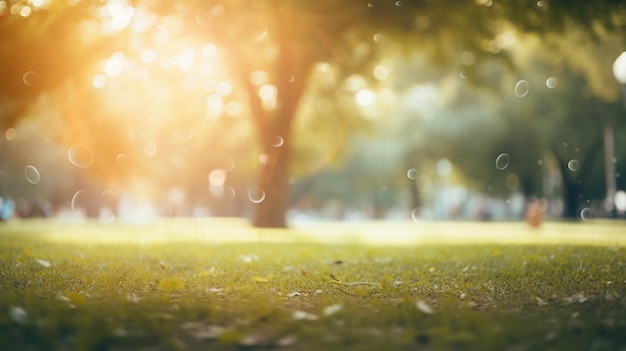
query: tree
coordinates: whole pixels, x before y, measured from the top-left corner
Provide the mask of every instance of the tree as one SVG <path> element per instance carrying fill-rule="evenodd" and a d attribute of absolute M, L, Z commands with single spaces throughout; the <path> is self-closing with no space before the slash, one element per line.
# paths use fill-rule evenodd
<path fill-rule="evenodd" d="M 75 72 L 92 72 L 102 51 L 124 51 L 136 44 L 136 40 L 152 39 L 160 28 L 167 25 L 165 35 L 211 41 L 226 53 L 230 71 L 239 78 L 237 87 L 243 91 L 265 160 L 256 185 L 249 194 L 258 201 L 253 225 L 261 227 L 284 227 L 289 195 L 288 177 L 294 139 L 292 127 L 311 72 L 318 63 L 325 62 L 341 69 L 352 66 L 363 67 L 364 60 L 354 59 L 359 50 L 371 58 L 383 46 L 402 45 L 426 52 L 441 62 L 452 60 L 461 52 L 472 52 L 476 58 L 502 56 L 496 39 L 506 22 L 528 31 L 563 30 L 563 24 L 572 19 L 588 28 L 602 27 L 614 28 L 616 22 L 610 22 L 625 10 L 620 2 L 606 1 L 602 2 L 580 1 L 580 6 L 566 6 L 532 2 L 470 2 L 395 1 L 373 0 L 368 2 L 325 0 L 312 2 L 292 1 L 232 1 L 225 4 L 209 1 L 136 1 L 129 7 L 125 0 L 111 1 L 98 6 L 78 1 L 71 6 L 56 5 L 34 11 L 30 19 L 29 5 L 23 1 L 11 2 L 10 11 L 4 8 L 0 24 L 3 29 L 18 29 L 44 23 L 38 30 L 51 30 L 61 44 L 60 52 L 75 53 L 74 60 L 52 60 L 41 71 L 55 73 L 45 79 L 45 90 L 19 95 L 27 103 L 44 91 L 58 89 L 58 85 Z M 9 54 L 6 47 L 18 42 L 20 50 L 26 50 L 30 37 L 26 31 L 17 30 L 23 37 L 8 36 L 3 41 L 3 57 Z M 117 31 L 103 35 L 88 36 L 97 26 L 107 21 Z M 268 79 L 260 86 L 250 79 L 255 72 L 264 72 Z M 128 26 L 141 12 L 146 22 L 136 28 Z M 37 52 L 48 45 L 44 34 L 34 46 Z M 27 85 L 26 73 L 18 73 L 13 83 L 19 85 L 18 77 Z M 9 116 L 22 116 L 20 107 L 9 110 Z M 11 89 L 1 91 L 4 98 L 15 94 Z M 73 32 L 73 23 L 81 24 L 81 30 Z M 467 75 L 471 78 L 475 74 L 469 68 Z M 101 45 L 100 40 L 115 44 Z M 76 37 L 86 35 L 88 39 Z"/>

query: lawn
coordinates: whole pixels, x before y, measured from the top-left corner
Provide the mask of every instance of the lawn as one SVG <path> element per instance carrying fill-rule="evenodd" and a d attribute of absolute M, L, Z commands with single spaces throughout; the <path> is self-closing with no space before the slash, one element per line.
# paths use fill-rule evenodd
<path fill-rule="evenodd" d="M 4 223 L 0 227 L 0 344 L 3 350 L 520 350 L 626 350 L 626 225 L 622 223 L 548 223 L 540 230 L 531 230 L 521 223 L 419 223 L 313 224 L 288 231 L 257 231 L 238 221 L 165 220 L 154 225 L 61 224 L 49 221 Z"/>

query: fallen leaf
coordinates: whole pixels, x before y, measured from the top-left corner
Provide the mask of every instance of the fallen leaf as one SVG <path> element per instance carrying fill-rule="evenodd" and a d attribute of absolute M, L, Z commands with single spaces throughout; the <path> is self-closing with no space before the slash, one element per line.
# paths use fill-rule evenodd
<path fill-rule="evenodd" d="M 422 300 L 418 301 L 417 300 L 416 305 L 417 309 L 426 314 L 434 314 L 434 310 L 433 309 L 426 301 Z"/>
<path fill-rule="evenodd" d="M 52 264 L 48 261 L 40 259 L 36 259 L 36 262 L 45 267 L 50 267 L 51 265 Z"/>
<path fill-rule="evenodd" d="M 570 304 L 577 303 L 583 303 L 589 300 L 589 298 L 582 293 L 578 293 L 569 297 L 564 298 L 565 301 Z"/>
<path fill-rule="evenodd" d="M 136 295 L 137 294 L 131 293 L 126 295 L 127 300 L 131 302 L 137 303 L 141 301 L 141 298 Z"/>
<path fill-rule="evenodd" d="M 291 297 L 290 298 L 302 295 L 300 293 L 296 291 L 297 292 L 292 292 L 288 294 L 287 293 L 287 297 Z"/>
<path fill-rule="evenodd" d="M 535 297 L 535 299 L 538 305 L 541 306 L 545 306 L 549 304 L 544 300 L 539 297 Z"/>
<path fill-rule="evenodd" d="M 240 255 L 239 258 L 245 263 L 251 263 L 258 260 L 258 257 L 255 255 Z"/>
<path fill-rule="evenodd" d="M 293 319 L 296 320 L 300 320 L 313 321 L 318 320 L 319 317 L 317 315 L 304 311 L 297 310 L 293 312 Z"/>
<path fill-rule="evenodd" d="M 239 345 L 245 347 L 251 347 L 259 345 L 261 343 L 261 339 L 259 336 L 253 335 L 246 335 L 239 341 Z"/>
<path fill-rule="evenodd" d="M 19 324 L 28 324 L 29 320 L 29 316 L 28 315 L 24 309 L 20 307 L 11 307 L 9 310 L 9 315 L 11 319 L 15 322 Z"/>
<path fill-rule="evenodd" d="M 296 344 L 298 340 L 297 336 L 293 335 L 289 335 L 282 337 L 275 342 L 277 343 L 275 343 L 277 347 L 288 347 L 292 346 Z"/>
<path fill-rule="evenodd" d="M 210 340 L 215 339 L 222 335 L 226 329 L 218 325 L 206 324 L 199 322 L 185 322 L 181 327 L 185 330 L 189 332 L 193 337 L 197 339 Z"/>
<path fill-rule="evenodd" d="M 323 313 L 327 317 L 332 315 L 342 310 L 342 305 L 340 304 L 334 304 L 324 308 Z"/>

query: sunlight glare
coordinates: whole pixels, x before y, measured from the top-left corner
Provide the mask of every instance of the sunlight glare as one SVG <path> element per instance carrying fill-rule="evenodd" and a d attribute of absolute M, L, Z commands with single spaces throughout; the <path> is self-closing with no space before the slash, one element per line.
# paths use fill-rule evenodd
<path fill-rule="evenodd" d="M 229 116 L 234 117 L 238 116 L 241 114 L 242 108 L 240 103 L 236 101 L 230 101 L 226 106 L 226 112 Z"/>
<path fill-rule="evenodd" d="M 206 101 L 207 113 L 208 117 L 212 118 L 216 118 L 222 115 L 224 111 L 224 103 L 222 99 L 219 95 L 215 94 L 211 94 L 213 95 L 208 96 Z"/>
<path fill-rule="evenodd" d="M 220 187 L 224 185 L 226 180 L 227 175 L 225 171 L 221 169 L 216 169 L 212 171 L 211 171 L 209 175 L 209 180 L 210 186 L 215 187 Z"/>
<path fill-rule="evenodd" d="M 152 49 L 147 49 L 141 52 L 140 59 L 142 63 L 149 64 L 155 62 L 156 58 L 156 51 Z"/>
<path fill-rule="evenodd" d="M 382 80 L 380 81 L 387 79 L 389 76 L 389 70 L 386 66 L 381 64 L 376 66 L 373 71 L 374 77 L 378 80 Z"/>
<path fill-rule="evenodd" d="M 372 91 L 368 89 L 360 89 L 356 95 L 356 102 L 361 106 L 365 107 L 373 105 L 376 101 L 376 94 Z"/>
<path fill-rule="evenodd" d="M 206 58 L 213 58 L 215 57 L 217 53 L 217 49 L 215 45 L 211 44 L 207 44 L 203 46 L 202 51 L 202 55 Z"/>
<path fill-rule="evenodd" d="M 28 6 L 23 6 L 20 10 L 19 14 L 23 17 L 28 17 L 32 13 L 32 9 Z"/>
<path fill-rule="evenodd" d="M 266 109 L 273 109 L 276 107 L 277 99 L 276 101 L 277 95 L 277 91 L 276 87 L 270 84 L 265 84 L 259 88 L 259 96 L 262 100 L 263 107 Z"/>
<path fill-rule="evenodd" d="M 222 81 L 218 83 L 217 84 L 215 88 L 216 92 L 219 96 L 224 97 L 228 95 L 232 92 L 233 88 L 232 84 L 226 81 Z"/>
<path fill-rule="evenodd" d="M 125 69 L 127 65 L 127 61 L 125 56 L 123 52 L 118 51 L 113 54 L 104 64 L 104 73 L 111 78 L 119 76 Z"/>
<path fill-rule="evenodd" d="M 102 27 L 103 32 L 108 33 L 116 32 L 125 28 L 131 23 L 135 13 L 135 7 L 129 6 L 126 0 L 109 0 L 101 9 L 100 15 L 103 18 Z"/>
<path fill-rule="evenodd" d="M 359 75 L 354 74 L 356 75 L 352 75 L 345 80 L 345 86 L 347 90 L 355 92 L 365 87 L 365 82 L 363 78 Z"/>
<path fill-rule="evenodd" d="M 30 0 L 29 2 L 33 7 L 37 8 L 41 8 L 43 7 L 49 3 L 49 0 Z"/>
<path fill-rule="evenodd" d="M 256 70 L 251 73 L 249 78 L 251 83 L 258 86 L 265 84 L 268 80 L 268 76 L 267 72 L 260 70 Z"/>
<path fill-rule="evenodd" d="M 195 60 L 195 54 L 194 50 L 190 49 L 185 49 L 183 53 L 178 56 L 176 60 L 176 63 L 179 68 L 184 71 L 188 71 L 193 65 Z"/>
<path fill-rule="evenodd" d="M 94 88 L 99 89 L 104 88 L 106 85 L 107 79 L 105 75 L 103 74 L 99 74 L 93 77 L 92 84 Z"/>

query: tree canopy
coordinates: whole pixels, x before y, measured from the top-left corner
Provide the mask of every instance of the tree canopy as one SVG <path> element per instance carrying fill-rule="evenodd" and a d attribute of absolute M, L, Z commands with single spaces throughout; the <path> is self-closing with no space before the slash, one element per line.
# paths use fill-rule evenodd
<path fill-rule="evenodd" d="M 85 171 L 107 180 L 105 187 L 129 174 L 119 166 L 120 157 L 130 158 L 133 172 L 143 167 L 145 173 L 168 172 L 162 157 L 170 152 L 167 162 L 180 165 L 185 161 L 207 174 L 217 170 L 233 176 L 230 169 L 215 161 L 226 143 L 248 146 L 241 157 L 256 158 L 245 152 L 257 153 L 261 166 L 257 181 L 244 191 L 255 207 L 254 225 L 283 227 L 290 197 L 290 169 L 293 160 L 295 117 L 303 113 L 306 96 L 331 96 L 325 106 L 316 110 L 319 115 L 351 110 L 342 94 L 358 94 L 365 100 L 369 99 L 364 89 L 353 91 L 359 80 L 388 81 L 376 63 L 392 54 L 409 55 L 419 51 L 432 68 L 456 71 L 478 85 L 499 89 L 500 81 L 492 79 L 494 63 L 518 71 L 520 53 L 515 51 L 515 34 L 537 34 L 542 42 L 576 29 L 582 43 L 592 43 L 624 30 L 626 6 L 620 1 L 577 1 L 573 4 L 547 1 L 386 1 L 226 1 L 85 1 L 4 1 L 0 1 L 0 30 L 7 34 L 0 37 L 0 54 L 4 63 L 0 68 L 3 83 L 0 89 L 0 116 L 3 127 L 12 128 L 19 119 L 31 116 L 43 121 L 67 146 L 86 145 L 94 160 Z M 579 71 L 588 82 L 594 75 L 592 59 L 580 63 L 564 54 L 574 49 L 558 42 L 551 47 L 559 58 Z M 192 130 L 196 147 L 207 152 L 172 152 Z M 591 83 L 592 93 L 603 101 L 617 101 L 616 89 L 604 91 Z M 227 183 L 214 177 L 207 186 L 223 187 Z M 251 127 L 256 134 L 257 146 L 247 142 Z M 354 118 L 351 113 L 334 113 L 338 120 Z M 399 76 L 395 85 L 412 78 Z M 194 163 L 194 157 L 200 157 L 205 161 Z M 249 125 L 240 118 L 249 117 Z"/>

